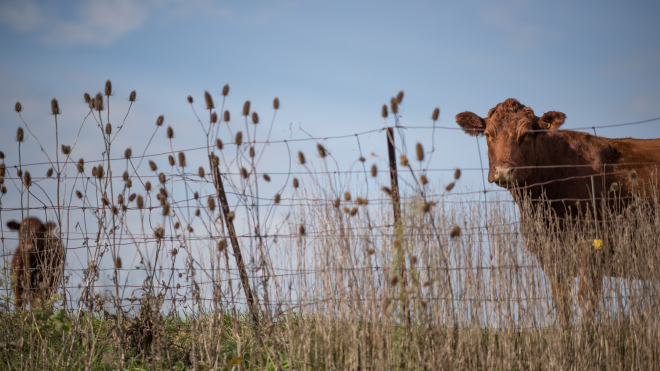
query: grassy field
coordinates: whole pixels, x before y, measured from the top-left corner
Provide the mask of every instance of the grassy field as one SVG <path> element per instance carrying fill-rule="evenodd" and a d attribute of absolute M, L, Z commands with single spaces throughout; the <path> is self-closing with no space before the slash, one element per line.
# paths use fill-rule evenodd
<path fill-rule="evenodd" d="M 460 192 L 461 170 L 456 170 L 445 183 L 429 182 L 428 156 L 434 153 L 417 144 L 410 153 L 397 152 L 399 190 L 390 183 L 390 170 L 360 156 L 351 170 L 339 169 L 331 148 L 310 136 L 316 147 L 315 155 L 289 148 L 289 144 L 269 140 L 275 118 L 264 124 L 247 101 L 233 118 L 225 108 L 228 86 L 217 99 L 207 93 L 201 104 L 189 98 L 203 153 L 176 147 L 175 129 L 157 118 L 151 140 L 137 140 L 130 149 L 114 147 L 122 126 L 108 124 L 129 116 L 124 112 L 111 121 L 110 104 L 113 91 L 109 81 L 103 93 L 85 97 L 90 111 L 80 125 L 98 126 L 103 159 L 73 159 L 79 138 L 53 139 L 58 150 L 39 163 L 22 163 L 19 151 L 34 151 L 45 143 L 24 121 L 17 135 L 19 154 L 3 153 L 1 222 L 41 213 L 56 221 L 68 253 L 58 288 L 49 301 L 29 310 L 14 307 L 9 264 L 18 237 L 3 234 L 2 306 L 0 310 L 0 368 L 15 370 L 57 369 L 286 370 L 607 370 L 653 369 L 660 362 L 657 267 L 660 220 L 657 198 L 639 195 L 607 214 L 596 230 L 593 214 L 577 215 L 572 227 L 560 229 L 550 213 L 512 204 L 509 194 L 484 199 L 483 192 Z M 612 263 L 614 274 L 625 278 L 605 278 L 594 318 L 585 318 L 576 304 L 575 286 L 569 292 L 571 313 L 566 326 L 559 326 L 546 271 L 573 285 L 577 273 L 580 249 L 597 237 L 606 243 L 597 256 Z M 402 93 L 383 108 L 382 116 L 400 125 L 395 114 L 403 98 Z M 269 157 L 289 158 L 284 173 L 270 167 Z M 55 122 L 60 108 L 55 100 L 50 108 Z M 279 148 L 287 149 L 284 156 L 270 156 Z M 614 189 L 604 197 L 620 197 Z"/>

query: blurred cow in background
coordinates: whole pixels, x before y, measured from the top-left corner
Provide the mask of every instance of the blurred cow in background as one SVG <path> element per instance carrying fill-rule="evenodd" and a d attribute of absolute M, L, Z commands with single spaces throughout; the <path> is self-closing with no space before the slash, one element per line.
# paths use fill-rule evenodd
<path fill-rule="evenodd" d="M 64 253 L 64 247 L 61 241 L 52 231 L 57 225 L 52 222 L 42 223 L 38 218 L 26 218 L 20 223 L 11 220 L 7 224 L 8 229 L 19 231 L 19 244 L 12 259 L 11 268 L 12 284 L 15 296 L 15 306 L 17 310 L 23 308 L 25 300 L 29 302 L 31 308 L 36 308 L 41 300 L 46 300 L 57 291 L 57 287 L 62 273 Z"/>

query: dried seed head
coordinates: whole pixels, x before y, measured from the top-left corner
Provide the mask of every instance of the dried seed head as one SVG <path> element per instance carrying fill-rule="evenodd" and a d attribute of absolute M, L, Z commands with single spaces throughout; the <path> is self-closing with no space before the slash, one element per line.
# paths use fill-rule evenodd
<path fill-rule="evenodd" d="M 453 238 L 459 237 L 461 233 L 461 228 L 459 226 L 455 226 L 451 231 L 450 233 L 450 237 Z"/>
<path fill-rule="evenodd" d="M 400 158 L 400 162 L 401 166 L 402 166 L 406 167 L 410 165 L 409 164 L 407 157 L 405 155 L 401 155 Z"/>
<path fill-rule="evenodd" d="M 92 176 L 95 177 L 96 177 L 97 169 L 96 165 L 94 168 L 93 166 L 92 172 Z"/>
<path fill-rule="evenodd" d="M 138 195 L 140 196 L 137 196 L 137 206 L 139 209 L 143 209 L 144 207 L 144 199 L 142 195 Z"/>
<path fill-rule="evenodd" d="M 0 151 L 0 159 L 4 159 L 5 157 L 5 156 L 4 152 Z"/>
<path fill-rule="evenodd" d="M 116 216 L 117 214 L 118 216 L 119 210 L 117 207 L 118 206 L 113 205 L 111 208 L 111 210 L 112 214 Z"/>
<path fill-rule="evenodd" d="M 362 156 L 360 156 L 358 160 L 363 163 L 367 160 Z"/>
<path fill-rule="evenodd" d="M 275 97 L 273 103 L 273 107 L 275 110 L 279 109 L 280 105 L 280 102 L 278 97 Z"/>
<path fill-rule="evenodd" d="M 238 132 L 237 133 L 235 139 L 235 143 L 238 147 L 239 146 L 242 144 L 242 132 L 240 131 Z"/>
<path fill-rule="evenodd" d="M 223 119 L 225 122 L 229 122 L 230 120 L 230 115 L 229 111 L 225 110 L 223 115 Z"/>
<path fill-rule="evenodd" d="M 351 193 L 350 191 L 346 191 L 344 195 L 344 199 L 347 201 L 350 201 L 351 199 Z"/>
<path fill-rule="evenodd" d="M 398 115 L 398 105 L 395 98 L 393 98 L 391 99 L 391 103 L 390 105 L 392 113 L 396 115 L 397 113 Z"/>
<path fill-rule="evenodd" d="M 4 184 L 4 177 L 0 176 L 0 185 Z"/>
<path fill-rule="evenodd" d="M 125 182 L 129 180 L 129 175 L 128 171 L 125 171 L 123 174 L 123 179 Z"/>
<path fill-rule="evenodd" d="M 168 156 L 168 161 L 170 165 L 171 166 L 175 166 L 176 163 L 174 157 L 171 155 Z"/>
<path fill-rule="evenodd" d="M 410 260 L 411 265 L 413 265 L 417 263 L 417 258 L 416 256 L 412 256 L 411 255 Z"/>
<path fill-rule="evenodd" d="M 20 102 L 16 102 L 15 106 L 15 110 L 18 114 L 19 113 L 23 110 L 22 106 Z"/>
<path fill-rule="evenodd" d="M 216 146 L 218 150 L 222 150 L 223 148 L 223 142 L 219 139 L 217 139 L 216 142 Z"/>
<path fill-rule="evenodd" d="M 174 229 L 176 229 L 180 228 L 180 224 L 177 220 L 177 222 L 175 222 L 174 227 Z"/>
<path fill-rule="evenodd" d="M 156 171 L 157 170 L 157 166 L 151 159 L 149 162 L 150 169 L 153 171 Z"/>
<path fill-rule="evenodd" d="M 267 174 L 263 174 L 263 178 L 266 182 L 270 182 L 271 179 L 269 175 Z"/>
<path fill-rule="evenodd" d="M 259 120 L 258 114 L 255 112 L 253 112 L 252 115 L 252 120 L 254 124 L 258 124 Z"/>
<path fill-rule="evenodd" d="M 4 178 L 6 171 L 6 165 L 3 163 L 1 163 L 0 166 L 0 176 L 3 176 Z"/>
<path fill-rule="evenodd" d="M 234 220 L 235 216 L 235 212 L 233 211 L 229 211 L 231 212 L 227 213 L 227 217 L 226 215 L 228 221 L 230 221 L 230 222 Z"/>
<path fill-rule="evenodd" d="M 304 225 L 301 224 L 299 227 L 299 234 L 300 236 L 304 236 L 306 234 L 306 230 Z"/>
<path fill-rule="evenodd" d="M 405 92 L 401 91 L 397 94 L 396 100 L 397 104 L 401 104 L 402 102 L 403 97 Z"/>
<path fill-rule="evenodd" d="M 2 194 L 6 194 L 7 193 L 7 189 L 6 186 L 2 186 L 2 189 L 1 187 L 0 191 Z"/>
<path fill-rule="evenodd" d="M 118 204 L 123 204 L 124 202 L 124 198 L 122 194 L 119 194 L 118 197 Z"/>
<path fill-rule="evenodd" d="M 110 201 L 107 196 L 104 195 L 102 198 L 102 202 L 104 206 L 106 206 L 110 205 Z"/>
<path fill-rule="evenodd" d="M 454 175 L 454 179 L 457 180 L 460 178 L 461 174 L 461 171 L 458 167 L 455 171 Z"/>
<path fill-rule="evenodd" d="M 223 96 L 227 96 L 229 92 L 229 85 L 227 84 L 223 87 L 222 94 Z"/>
<path fill-rule="evenodd" d="M 217 124 L 218 118 L 217 112 L 213 112 L 211 115 L 211 123 L 215 124 L 216 122 Z"/>
<path fill-rule="evenodd" d="M 201 178 L 205 177 L 206 174 L 205 173 L 204 168 L 200 166 L 198 170 L 198 176 L 202 177 Z"/>
<path fill-rule="evenodd" d="M 166 177 L 164 173 L 162 172 L 161 171 L 158 175 L 159 182 L 162 184 L 165 184 L 166 182 Z"/>
<path fill-rule="evenodd" d="M 397 285 L 398 281 L 398 276 L 396 275 L 394 275 L 390 277 L 389 282 L 390 285 L 393 286 Z"/>
<path fill-rule="evenodd" d="M 432 203 L 426 202 L 424 202 L 421 206 L 421 211 L 425 213 L 428 213 L 430 210 L 432 206 Z"/>
<path fill-rule="evenodd" d="M 170 126 L 168 126 L 167 131 L 167 135 L 168 139 L 173 139 L 174 135 L 174 132 L 172 127 Z"/>
<path fill-rule="evenodd" d="M 67 145 L 62 145 L 61 148 L 63 154 L 68 155 L 71 153 L 71 146 Z"/>
<path fill-rule="evenodd" d="M 76 195 L 78 199 L 82 199 L 83 197 L 83 195 L 81 191 L 77 190 L 76 191 Z"/>
<path fill-rule="evenodd" d="M 426 176 L 427 175 L 422 174 L 420 177 L 420 183 L 421 181 L 422 185 L 426 185 L 428 184 L 428 180 Z"/>
<path fill-rule="evenodd" d="M 84 159 L 82 158 L 80 158 L 77 164 L 77 171 L 80 173 L 84 173 Z"/>
<path fill-rule="evenodd" d="M 167 216 L 168 215 L 170 210 L 170 206 L 169 203 L 165 202 L 163 205 L 162 210 L 162 214 L 163 216 Z"/>
<path fill-rule="evenodd" d="M 22 142 L 25 140 L 24 131 L 22 127 L 19 127 L 17 130 L 16 139 L 18 142 Z"/>
<path fill-rule="evenodd" d="M 18 177 L 22 177 L 23 175 L 23 171 L 20 169 L 17 170 L 17 175 Z"/>
<path fill-rule="evenodd" d="M 155 230 L 154 232 L 154 236 L 159 240 L 163 238 L 164 238 L 165 232 L 164 228 L 162 226 L 158 226 Z"/>
<path fill-rule="evenodd" d="M 225 251 L 224 250 L 227 246 L 227 240 L 223 238 L 223 239 L 218 242 L 218 244 L 217 248 L 219 252 Z"/>
<path fill-rule="evenodd" d="M 356 200 L 357 204 L 363 206 L 368 205 L 368 199 L 359 197 Z"/>
<path fill-rule="evenodd" d="M 377 177 L 378 173 L 377 165 L 375 164 L 373 164 L 371 168 L 371 173 L 372 177 Z"/>
<path fill-rule="evenodd" d="M 388 114 L 388 110 L 387 105 L 383 105 L 382 108 L 382 112 L 381 114 L 383 118 L 387 118 Z"/>
<path fill-rule="evenodd" d="M 424 151 L 422 146 L 421 143 L 418 142 L 416 145 L 416 156 L 418 161 L 423 161 L 424 159 Z"/>
<path fill-rule="evenodd" d="M 164 121 L 164 115 L 160 115 L 157 119 L 156 125 L 159 127 L 163 125 Z M 168 131 L 169 133 L 169 128 Z M 173 134 L 172 135 L 173 137 Z"/>
<path fill-rule="evenodd" d="M 125 158 L 126 159 L 130 159 L 132 155 L 132 150 L 130 147 L 126 149 L 124 154 Z"/>
<path fill-rule="evenodd" d="M 84 99 L 85 103 L 90 103 L 91 99 L 90 95 L 86 92 L 85 94 L 84 92 Z"/>
<path fill-rule="evenodd" d="M 242 111 L 243 116 L 248 116 L 250 112 L 250 100 L 246 101 L 243 108 L 243 113 Z"/>
<path fill-rule="evenodd" d="M 24 177 L 24 185 L 25 183 L 26 187 L 30 187 L 32 184 L 32 179 L 30 174 L 29 171 L 26 171 Z"/>
<path fill-rule="evenodd" d="M 325 148 L 319 143 L 318 145 L 317 143 L 317 148 L 319 155 L 321 158 L 325 158 L 327 154 Z"/>
<path fill-rule="evenodd" d="M 95 109 L 100 112 L 101 111 L 105 110 L 104 109 L 103 97 L 101 93 L 100 92 L 95 96 L 94 109 Z"/>
<path fill-rule="evenodd" d="M 174 248 L 173 248 L 171 252 L 172 256 L 176 256 L 178 253 L 178 249 Z M 175 288 L 179 289 L 180 288 L 180 284 L 178 283 L 177 282 L 177 287 Z"/>
<path fill-rule="evenodd" d="M 209 210 L 213 212 L 214 211 L 216 206 L 215 199 L 213 196 L 209 196 L 207 202 L 207 203 Z"/>
<path fill-rule="evenodd" d="M 448 184 L 445 189 L 446 189 L 447 192 L 451 191 L 454 188 L 455 184 L 456 183 L 452 182 Z"/>
<path fill-rule="evenodd" d="M 274 200 L 275 204 L 279 204 L 281 199 L 281 197 L 279 193 L 275 195 Z"/>
<path fill-rule="evenodd" d="M 439 108 L 435 108 L 432 115 L 432 119 L 433 121 L 437 121 L 439 116 L 440 111 Z"/>
<path fill-rule="evenodd" d="M 375 249 L 371 248 L 367 249 L 367 254 L 369 255 L 373 255 L 375 253 Z"/>
<path fill-rule="evenodd" d="M 57 99 L 53 98 L 51 102 L 51 114 L 53 115 L 57 115 L 61 113 Z"/>
<path fill-rule="evenodd" d="M 210 110 L 214 108 L 214 104 L 211 96 L 209 92 L 207 91 L 205 91 L 204 98 L 205 98 L 206 108 Z"/>
<path fill-rule="evenodd" d="M 293 180 L 293 186 L 294 188 L 298 188 L 299 186 L 299 181 L 298 179 L 294 177 Z"/>
<path fill-rule="evenodd" d="M 46 177 L 50 178 L 53 174 L 54 170 L 52 167 L 48 169 L 46 175 Z"/>
<path fill-rule="evenodd" d="M 105 95 L 107 96 L 111 96 L 112 94 L 112 84 L 110 80 L 109 79 L 106 81 L 105 88 Z"/>
<path fill-rule="evenodd" d="M 241 174 L 242 178 L 247 179 L 249 175 L 248 171 L 243 167 L 241 169 Z"/>
<path fill-rule="evenodd" d="M 632 170 L 629 174 L 629 178 L 631 182 L 635 183 L 637 180 L 637 174 L 635 170 Z"/>
<path fill-rule="evenodd" d="M 131 102 L 135 102 L 136 100 L 136 91 L 134 90 L 130 93 L 129 97 L 129 101 Z"/>
<path fill-rule="evenodd" d="M 303 165 L 307 162 L 306 161 L 304 154 L 300 151 L 299 150 L 298 157 L 299 161 L 301 165 Z"/>
<path fill-rule="evenodd" d="M 122 262 L 121 257 L 117 257 L 114 261 L 114 264 L 115 268 L 120 269 L 122 268 Z"/>
<path fill-rule="evenodd" d="M 108 123 L 105 128 L 105 130 L 106 134 L 110 135 L 112 132 L 112 127 L 110 123 Z"/>
<path fill-rule="evenodd" d="M 357 207 L 353 207 L 350 211 L 350 216 L 355 216 L 357 214 L 358 210 L 358 208 Z"/>
<path fill-rule="evenodd" d="M 619 187 L 617 182 L 613 182 L 610 187 L 610 192 L 617 193 L 619 191 Z"/>
<path fill-rule="evenodd" d="M 335 208 L 339 208 L 340 204 L 340 198 L 336 198 L 333 202 L 333 207 Z"/>
<path fill-rule="evenodd" d="M 217 155 L 213 154 L 211 159 L 212 161 L 212 165 L 214 168 L 219 166 L 220 159 L 219 158 Z"/>
<path fill-rule="evenodd" d="M 148 180 L 145 184 L 145 189 L 148 193 L 152 188 L 152 184 Z"/>
<path fill-rule="evenodd" d="M 194 215 L 197 217 L 199 217 L 201 214 L 201 212 L 199 208 L 198 207 L 195 211 Z"/>
<path fill-rule="evenodd" d="M 186 165 L 186 160 L 184 152 L 179 152 L 178 156 L 179 164 L 180 167 L 185 167 Z"/>
<path fill-rule="evenodd" d="M 198 199 L 199 197 L 199 193 L 198 192 L 194 192 L 194 199 Z"/>
<path fill-rule="evenodd" d="M 193 97 L 190 95 L 188 95 L 187 98 L 188 103 L 192 104 L 193 102 Z"/>
<path fill-rule="evenodd" d="M 97 168 L 96 175 L 97 179 L 102 179 L 104 175 L 104 170 L 102 165 L 99 165 Z"/>
<path fill-rule="evenodd" d="M 381 187 L 381 190 L 387 194 L 387 195 L 392 196 L 392 190 L 388 187 L 385 186 Z"/>
<path fill-rule="evenodd" d="M 255 149 L 252 145 L 249 150 L 249 157 L 255 157 Z"/>

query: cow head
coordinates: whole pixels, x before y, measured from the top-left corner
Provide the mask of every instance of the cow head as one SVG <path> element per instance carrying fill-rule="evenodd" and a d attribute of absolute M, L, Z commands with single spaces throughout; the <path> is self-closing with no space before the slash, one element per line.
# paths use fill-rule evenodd
<path fill-rule="evenodd" d="M 547 112 L 540 118 L 535 115 L 532 109 L 523 105 L 514 98 L 510 98 L 490 109 L 486 118 L 482 118 L 471 112 L 462 112 L 456 116 L 456 120 L 465 132 L 473 136 L 483 135 L 487 137 L 489 164 L 489 170 L 488 181 L 502 187 L 509 188 L 518 184 L 523 185 L 530 182 L 534 171 L 531 167 L 539 164 L 537 147 L 540 139 L 545 135 L 558 129 L 564 122 L 566 115 L 560 112 L 554 111 Z"/>
<path fill-rule="evenodd" d="M 47 245 L 56 237 L 52 235 L 51 231 L 56 227 L 56 224 L 52 222 L 42 223 L 38 218 L 26 218 L 20 224 L 14 220 L 7 222 L 7 227 L 12 230 L 17 230 L 19 233 L 19 245 L 25 252 L 32 253 L 44 251 Z"/>

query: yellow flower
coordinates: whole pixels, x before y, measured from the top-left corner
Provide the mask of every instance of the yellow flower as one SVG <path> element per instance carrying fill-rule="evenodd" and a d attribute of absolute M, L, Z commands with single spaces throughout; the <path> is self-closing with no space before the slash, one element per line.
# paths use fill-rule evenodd
<path fill-rule="evenodd" d="M 592 245 L 596 250 L 598 250 L 602 249 L 603 243 L 601 239 L 595 239 Z"/>

